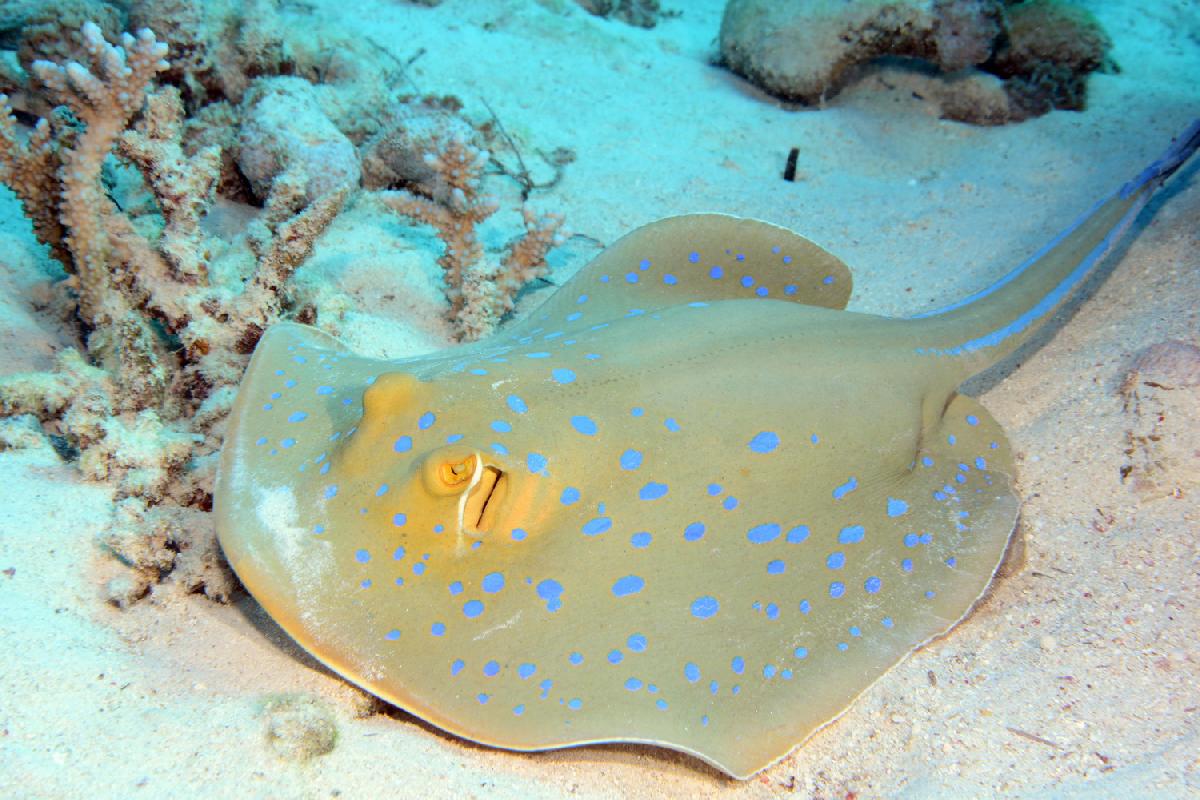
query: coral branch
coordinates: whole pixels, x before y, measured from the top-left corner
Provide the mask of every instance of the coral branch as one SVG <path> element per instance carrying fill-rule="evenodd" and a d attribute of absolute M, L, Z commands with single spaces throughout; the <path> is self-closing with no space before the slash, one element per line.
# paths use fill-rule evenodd
<path fill-rule="evenodd" d="M 436 175 L 427 197 L 404 191 L 385 191 L 378 194 L 393 211 L 434 227 L 446 247 L 438 262 L 444 271 L 445 293 L 450 303 L 449 316 L 463 340 L 475 340 L 491 332 L 505 315 L 513 309 L 516 295 L 523 286 L 546 272 L 545 256 L 550 249 L 563 243 L 562 216 L 550 214 L 539 216 L 527 208 L 522 209 L 527 233 L 511 246 L 500 266 L 488 265 L 476 228 L 496 212 L 498 205 L 494 199 L 481 194 L 482 177 L 490 155 L 457 133 L 443 141 L 440 152 L 425 153 L 424 162 Z"/>
<path fill-rule="evenodd" d="M 86 126 L 72 147 L 63 153 L 59 176 L 62 186 L 61 221 L 68 232 L 65 241 L 78 274 L 81 316 L 91 325 L 105 324 L 120 318 L 127 307 L 112 285 L 113 277 L 108 268 L 112 251 L 118 245 L 111 240 L 133 234 L 122 226 L 112 231 L 105 221 L 121 217 L 111 200 L 100 190 L 100 169 L 116 140 L 143 104 L 146 89 L 156 72 L 167 68 L 166 45 L 157 41 L 149 30 L 142 30 L 136 39 L 126 33 L 119 48 L 105 41 L 99 27 L 90 21 L 83 26 L 82 33 L 91 62 L 91 69 L 75 61 L 63 65 L 41 60 L 32 63 L 32 72 L 45 84 L 55 101 L 66 105 Z"/>

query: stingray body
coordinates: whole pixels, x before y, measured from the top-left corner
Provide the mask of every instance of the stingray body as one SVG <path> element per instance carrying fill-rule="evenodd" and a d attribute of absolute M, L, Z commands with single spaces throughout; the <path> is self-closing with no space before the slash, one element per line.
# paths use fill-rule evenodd
<path fill-rule="evenodd" d="M 216 492 L 218 530 L 227 558 L 251 593 L 302 646 L 349 681 L 449 731 L 486 744 L 526 751 L 614 741 L 644 742 L 690 752 L 741 778 L 755 773 L 836 717 L 870 684 L 909 653 L 962 619 L 990 584 L 1018 516 L 1011 457 L 1003 431 L 977 402 L 955 391 L 962 381 L 1012 352 L 1071 295 L 1132 221 L 1151 193 L 1200 143 L 1195 124 L 1170 152 L 995 286 L 945 310 L 909 320 L 844 312 L 851 279 L 842 263 L 803 237 L 764 223 L 713 214 L 666 219 L 633 232 L 596 258 L 531 315 L 488 340 L 412 359 L 383 361 L 356 356 L 316 329 L 285 323 L 268 330 L 253 357 L 231 419 Z"/>

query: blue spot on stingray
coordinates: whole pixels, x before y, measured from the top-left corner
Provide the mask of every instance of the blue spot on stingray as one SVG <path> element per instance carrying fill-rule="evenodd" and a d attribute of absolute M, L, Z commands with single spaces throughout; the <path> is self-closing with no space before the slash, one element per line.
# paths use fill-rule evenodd
<path fill-rule="evenodd" d="M 392 522 L 394 526 L 399 527 L 405 525 L 407 521 L 406 515 L 402 512 L 398 512 L 392 516 Z"/>
<path fill-rule="evenodd" d="M 643 455 L 640 451 L 633 449 L 627 449 L 620 457 L 620 466 L 626 470 L 635 470 L 639 468 L 643 461 Z"/>
<path fill-rule="evenodd" d="M 826 563 L 827 568 L 832 569 L 841 569 L 845 564 L 845 553 L 838 551 L 832 553 L 827 556 Z"/>
<path fill-rule="evenodd" d="M 716 614 L 719 610 L 719 601 L 715 598 L 711 596 L 703 596 L 694 600 L 690 608 L 692 616 L 702 619 L 710 618 Z"/>
<path fill-rule="evenodd" d="M 777 666 L 769 664 L 763 667 L 763 677 L 766 679 L 771 679 L 776 675 L 777 671 Z"/>
<path fill-rule="evenodd" d="M 369 551 L 365 549 L 358 549 L 355 554 L 356 561 L 360 563 L 368 563 L 371 557 Z"/>
<path fill-rule="evenodd" d="M 901 565 L 902 569 L 906 572 L 911 572 L 913 569 L 913 562 L 911 558 L 906 558 L 901 561 Z"/>
<path fill-rule="evenodd" d="M 566 505 L 572 505 L 580 499 L 580 491 L 574 487 L 566 487 L 563 491 L 560 497 L 561 504 Z"/>
<path fill-rule="evenodd" d="M 631 634 L 627 640 L 627 647 L 631 650 L 639 653 L 644 652 L 647 648 L 647 640 L 645 636 L 641 634 Z"/>
<path fill-rule="evenodd" d="M 448 590 L 452 596 L 460 594 L 463 590 L 463 584 L 459 581 L 454 581 L 448 585 Z"/>
<path fill-rule="evenodd" d="M 495 442 L 497 443 L 492 443 L 491 448 L 496 454 L 501 455 L 508 455 L 509 451 L 502 443 Z"/>
<path fill-rule="evenodd" d="M 773 560 L 768 563 L 767 568 L 768 574 L 781 574 L 785 572 L 786 568 L 785 562 L 781 560 Z"/>
<path fill-rule="evenodd" d="M 843 596 L 845 588 L 843 583 L 835 581 L 830 584 L 829 589 L 829 594 L 831 598 L 837 599 Z"/>
<path fill-rule="evenodd" d="M 673 418 L 668 418 L 663 422 L 668 431 L 675 432 L 679 432 L 681 428 L 678 422 Z"/>
<path fill-rule="evenodd" d="M 640 690 L 644 683 L 639 679 L 635 677 L 631 677 L 626 680 L 624 685 L 627 690 L 633 692 Z"/>
<path fill-rule="evenodd" d="M 439 637 L 444 635 L 446 631 L 446 627 L 444 623 L 438 622 L 434 622 L 431 627 L 431 634 Z"/>
<path fill-rule="evenodd" d="M 822 283 L 826 285 L 831 285 L 835 280 L 832 275 L 828 275 L 822 279 Z"/>
<path fill-rule="evenodd" d="M 570 422 L 573 428 L 578 432 L 582 434 L 591 436 L 597 434 L 597 428 L 596 424 L 591 418 L 581 415 L 571 416 Z"/>
<path fill-rule="evenodd" d="M 749 447 L 752 451 L 760 453 L 767 453 L 771 452 L 777 448 L 780 441 L 779 437 L 775 432 L 763 431 L 755 435 L 748 444 Z"/>
<path fill-rule="evenodd" d="M 622 662 L 624 657 L 620 650 L 614 649 L 607 656 L 608 661 L 614 665 Z"/>
<path fill-rule="evenodd" d="M 498 674 L 500 670 L 500 666 L 498 662 L 493 659 L 485 664 L 482 670 L 484 675 L 488 677 L 493 677 Z"/>
<path fill-rule="evenodd" d="M 630 272 L 625 275 L 625 279 L 628 283 L 633 284 L 637 283 L 639 281 L 639 277 L 635 272 Z"/>
<path fill-rule="evenodd" d="M 736 656 L 731 661 L 731 669 L 736 674 L 743 674 L 745 667 L 744 657 Z"/>
<path fill-rule="evenodd" d="M 422 430 L 428 429 L 435 423 L 436 417 L 432 412 L 426 412 L 418 419 L 418 428 Z"/>
<path fill-rule="evenodd" d="M 847 494 L 857 488 L 857 478 L 852 475 L 846 483 L 834 489 L 832 493 L 834 499 L 839 500 Z"/>
<path fill-rule="evenodd" d="M 462 611 L 464 615 L 469 618 L 475 618 L 484 612 L 484 604 L 478 600 L 471 600 L 464 604 Z"/>
<path fill-rule="evenodd" d="M 517 704 L 513 709 L 514 715 L 519 716 L 523 715 L 526 708 L 525 704 Z"/>
<path fill-rule="evenodd" d="M 528 408 L 524 400 L 520 397 L 516 395 L 511 394 L 506 397 L 506 403 L 509 409 L 513 411 L 514 413 L 523 414 L 527 412 Z"/>
<path fill-rule="evenodd" d="M 645 587 L 645 582 L 643 578 L 634 575 L 630 575 L 619 579 L 613 584 L 611 591 L 616 597 L 621 597 L 639 593 Z"/>
<path fill-rule="evenodd" d="M 844 528 L 839 532 L 838 541 L 843 544 L 852 544 L 860 542 L 865 537 L 865 528 L 861 525 L 852 525 Z"/>
<path fill-rule="evenodd" d="M 398 561 L 403 559 L 406 554 L 406 549 L 402 546 L 397 546 L 397 547 L 393 554 L 393 559 Z"/>
<path fill-rule="evenodd" d="M 563 591 L 562 585 L 558 582 L 552 579 L 542 580 L 537 586 L 536 591 L 539 597 L 546 601 L 547 609 L 552 612 L 556 611 L 561 607 L 562 603 L 560 596 Z"/>
<path fill-rule="evenodd" d="M 385 634 L 384 638 L 389 641 L 395 641 L 399 640 L 401 636 L 401 631 L 394 629 Z"/>
<path fill-rule="evenodd" d="M 582 664 L 584 659 L 581 653 L 577 652 L 573 652 L 569 654 L 568 660 L 571 664 L 576 665 Z"/>
<path fill-rule="evenodd" d="M 660 698 L 655 701 L 656 707 L 662 710 L 666 710 L 668 708 L 668 704 L 666 700 Z"/>
<path fill-rule="evenodd" d="M 491 699 L 490 695 L 485 693 L 481 693 L 477 695 L 477 699 L 480 704 L 487 704 Z"/>
<path fill-rule="evenodd" d="M 732 496 L 729 496 L 724 499 L 722 503 L 723 508 L 727 510 L 733 510 L 738 506 L 739 502 L 737 498 Z"/>
<path fill-rule="evenodd" d="M 798 525 L 787 532 L 786 541 L 789 543 L 800 543 L 804 541 L 808 538 L 810 532 L 808 526 L 804 525 Z"/>
<path fill-rule="evenodd" d="M 756 544 L 761 544 L 770 542 L 777 538 L 781 532 L 781 527 L 775 523 L 759 524 L 751 528 L 747 533 L 747 537 L 750 542 Z"/>
<path fill-rule="evenodd" d="M 395 440 L 393 447 L 396 452 L 406 452 L 412 449 L 412 440 L 410 436 L 404 435 Z"/>
<path fill-rule="evenodd" d="M 957 440 L 955 434 L 948 435 L 947 440 L 950 445 L 955 445 Z"/>
<path fill-rule="evenodd" d="M 801 613 L 806 614 L 810 613 L 811 609 L 811 603 L 807 599 L 800 601 L 799 606 L 798 606 Z"/>
<path fill-rule="evenodd" d="M 649 482 L 639 490 L 639 499 L 644 500 L 656 500 L 661 498 L 667 494 L 669 490 L 667 484 L 657 483 L 653 481 Z"/>
<path fill-rule="evenodd" d="M 898 517 L 908 512 L 908 504 L 902 500 L 889 497 L 887 503 L 887 513 L 889 517 Z"/>
<path fill-rule="evenodd" d="M 612 520 L 608 517 L 597 517 L 590 520 L 582 526 L 582 531 L 585 535 L 592 536 L 607 532 L 612 526 Z"/>
<path fill-rule="evenodd" d="M 575 321 L 581 318 L 583 313 L 577 311 L 573 312 L 566 317 L 566 321 L 571 322 Z"/>
<path fill-rule="evenodd" d="M 548 462 L 547 458 L 542 454 L 530 452 L 527 457 L 527 467 L 530 472 L 534 474 L 543 474 Z"/>
<path fill-rule="evenodd" d="M 536 673 L 536 665 L 531 663 L 523 663 L 518 668 L 518 674 L 521 679 L 527 679 Z"/>
<path fill-rule="evenodd" d="M 697 521 L 689 524 L 684 531 L 684 537 L 686 541 L 695 541 L 704 538 L 706 527 L 702 522 Z"/>
<path fill-rule="evenodd" d="M 672 285 L 672 286 L 677 284 L 677 280 L 675 276 L 668 273 L 663 275 L 663 283 L 667 285 Z"/>
<path fill-rule="evenodd" d="M 503 420 L 495 420 L 490 425 L 492 430 L 498 433 L 507 433 L 512 431 L 512 427 L 511 424 Z"/>
<path fill-rule="evenodd" d="M 700 260 L 700 256 L 698 252 L 693 251 L 689 253 L 688 258 L 689 263 L 696 263 Z"/>
<path fill-rule="evenodd" d="M 539 359 L 548 358 L 552 355 L 548 352 L 541 351 L 537 352 L 526 353 L 525 356 L 532 359 Z"/>
<path fill-rule="evenodd" d="M 709 271 L 710 278 L 715 279 L 719 279 L 723 277 L 724 273 L 723 268 L 718 265 L 714 265 Z"/>
<path fill-rule="evenodd" d="M 631 535 L 631 545 L 636 548 L 643 548 L 648 547 L 652 540 L 652 535 L 648 532 L 639 532 Z"/>
<path fill-rule="evenodd" d="M 978 425 L 979 419 L 974 415 L 967 415 L 966 420 L 969 425 L 974 426 Z"/>
<path fill-rule="evenodd" d="M 701 675 L 700 669 L 695 663 L 689 662 L 684 665 L 684 677 L 691 683 L 699 682 Z"/>
<path fill-rule="evenodd" d="M 708 485 L 706 492 L 711 496 L 719 495 L 722 491 L 721 485 L 714 483 Z"/>
<path fill-rule="evenodd" d="M 755 281 L 753 277 L 748 275 L 742 277 L 740 281 L 741 286 L 748 288 L 754 285 Z"/>
<path fill-rule="evenodd" d="M 643 408 L 639 407 L 633 407 L 630 412 L 632 417 L 638 418 L 642 417 L 645 413 Z"/>
<path fill-rule="evenodd" d="M 331 485 L 325 488 L 324 495 L 324 499 L 331 499 L 337 495 L 338 489 L 337 485 Z"/>
<path fill-rule="evenodd" d="M 503 574 L 498 572 L 493 572 L 485 576 L 481 583 L 482 590 L 488 593 L 496 593 L 505 587 L 505 580 Z"/>
<path fill-rule="evenodd" d="M 974 462 L 977 469 L 982 470 L 986 469 L 986 460 L 982 457 L 977 457 Z"/>
<path fill-rule="evenodd" d="M 452 444 L 464 438 L 462 434 L 450 434 L 446 440 L 447 444 Z"/>
<path fill-rule="evenodd" d="M 511 538 L 515 541 L 523 541 L 527 537 L 527 533 L 524 529 L 518 528 L 513 528 L 510 534 Z"/>
<path fill-rule="evenodd" d="M 574 382 L 576 379 L 576 375 L 572 370 L 565 368 L 557 368 L 552 371 L 552 376 L 555 381 L 561 384 L 568 384 Z"/>
<path fill-rule="evenodd" d="M 882 585 L 881 579 L 876 576 L 871 576 L 865 581 L 864 586 L 865 591 L 872 594 L 879 592 Z"/>
<path fill-rule="evenodd" d="M 334 388 L 331 386 L 323 385 L 317 387 L 316 392 L 319 395 L 330 395 L 334 393 Z"/>
<path fill-rule="evenodd" d="M 465 662 L 461 659 L 456 659 L 451 666 L 451 673 L 453 677 L 459 674 L 465 666 Z"/>
<path fill-rule="evenodd" d="M 309 415 L 305 412 L 301 412 L 297 411 L 299 412 L 295 412 L 288 417 L 288 422 L 292 423 L 296 423 L 304 421 Z"/>

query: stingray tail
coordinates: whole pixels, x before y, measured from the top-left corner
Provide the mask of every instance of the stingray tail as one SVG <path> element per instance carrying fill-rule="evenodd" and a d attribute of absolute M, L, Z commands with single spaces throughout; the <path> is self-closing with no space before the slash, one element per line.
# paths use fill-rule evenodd
<path fill-rule="evenodd" d="M 930 345 L 921 351 L 932 356 L 953 358 L 961 364 L 964 378 L 995 364 L 1024 344 L 1087 280 L 1110 251 L 1123 239 L 1155 191 L 1200 148 L 1200 119 L 1194 120 L 1159 159 L 1098 203 L 1018 267 L 987 288 L 945 307 L 913 317 L 926 320 L 929 327 L 924 338 Z"/>

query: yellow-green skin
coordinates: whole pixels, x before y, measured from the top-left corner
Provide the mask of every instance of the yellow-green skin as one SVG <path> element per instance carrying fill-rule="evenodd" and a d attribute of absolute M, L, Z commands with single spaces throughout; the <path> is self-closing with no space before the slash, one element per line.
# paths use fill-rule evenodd
<path fill-rule="evenodd" d="M 766 223 L 717 215 L 680 216 L 641 228 L 608 249 L 528 318 L 483 341 L 412 359 L 382 362 L 349 354 L 332 338 L 308 327 L 285 323 L 269 330 L 252 359 L 231 420 L 216 492 L 217 527 L 226 556 L 250 592 L 306 650 L 354 683 L 452 733 L 490 745 L 525 751 L 613 741 L 654 743 L 693 754 L 740 778 L 764 768 L 844 711 L 855 697 L 911 651 L 959 622 L 984 592 L 998 567 L 1018 516 L 1009 448 L 999 425 L 973 400 L 955 393 L 961 381 L 1016 349 L 1066 298 L 1098 258 L 1146 200 L 1146 181 L 1127 197 L 1115 196 L 1038 258 L 971 302 L 922 319 L 899 320 L 845 312 L 851 276 L 840 262 L 807 240 Z"/>

